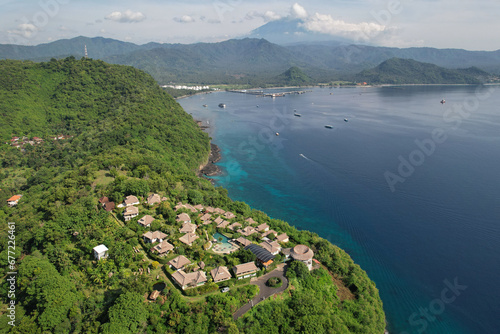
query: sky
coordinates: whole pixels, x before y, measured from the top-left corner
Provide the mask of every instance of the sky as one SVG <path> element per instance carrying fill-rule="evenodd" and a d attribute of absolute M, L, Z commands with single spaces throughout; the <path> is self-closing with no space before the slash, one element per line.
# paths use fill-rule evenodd
<path fill-rule="evenodd" d="M 171 43 L 217 42 L 233 38 L 242 38 L 254 29 L 274 20 L 299 19 L 302 28 L 312 32 L 319 32 L 331 35 L 333 40 L 337 37 L 348 38 L 358 43 L 395 47 L 416 47 L 457 48 L 471 50 L 500 50 L 500 21 L 497 17 L 500 13 L 500 0 L 310 0 L 306 1 L 232 0 L 144 0 L 140 1 L 122 0 L 0 0 L 0 44 L 35 45 L 78 36 L 94 37 L 99 36 L 142 44 L 150 42 Z"/>

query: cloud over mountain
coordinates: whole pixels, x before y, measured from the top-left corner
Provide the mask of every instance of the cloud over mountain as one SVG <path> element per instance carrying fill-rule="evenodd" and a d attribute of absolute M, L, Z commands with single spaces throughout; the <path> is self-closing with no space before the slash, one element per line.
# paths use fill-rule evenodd
<path fill-rule="evenodd" d="M 123 12 L 117 11 L 115 11 L 111 13 L 105 17 L 108 21 L 109 20 L 122 23 L 134 23 L 143 21 L 147 18 L 146 17 L 143 13 L 139 12 L 134 12 L 130 10 L 127 10 Z"/>

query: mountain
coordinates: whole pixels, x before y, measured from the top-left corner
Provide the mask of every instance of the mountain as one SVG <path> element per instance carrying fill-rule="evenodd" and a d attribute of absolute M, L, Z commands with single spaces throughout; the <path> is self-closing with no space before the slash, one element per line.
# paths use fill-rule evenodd
<path fill-rule="evenodd" d="M 310 77 L 309 77 L 299 68 L 294 66 L 289 69 L 283 73 L 276 77 L 275 82 L 281 85 L 288 86 L 299 86 L 306 85 L 312 81 Z"/>
<path fill-rule="evenodd" d="M 303 27 L 303 19 L 283 18 L 282 19 L 271 21 L 253 30 L 247 35 L 244 37 L 255 38 L 263 38 L 273 43 L 282 45 L 302 43 L 312 43 L 325 42 L 331 45 L 337 46 L 342 44 L 347 45 L 355 43 L 354 41 L 342 37 L 310 31 Z"/>
<path fill-rule="evenodd" d="M 356 75 L 356 80 L 367 82 L 371 84 L 477 84 L 484 83 L 490 75 L 482 70 L 473 67 L 465 69 L 448 69 L 432 64 L 419 62 L 412 59 L 392 58 L 383 62 L 375 68 L 368 70 L 364 70 Z"/>
<path fill-rule="evenodd" d="M 99 60 L 68 58 L 37 63 L 29 61 L 0 60 L 0 140 L 0 220 L 5 222 L 0 232 L 0 240 L 12 240 L 15 235 L 15 251 L 11 251 L 8 265 L 0 265 L 0 276 L 17 283 L 7 298 L 0 299 L 0 308 L 15 307 L 15 318 L 1 317 L 1 327 L 19 333 L 271 333 L 279 331 L 293 333 L 314 331 L 337 333 L 383 333 L 386 323 L 382 302 L 375 284 L 347 253 L 315 233 L 298 230 L 282 220 L 274 219 L 242 202 L 230 200 L 224 188 L 214 186 L 206 179 L 197 176 L 198 169 L 209 160 L 209 138 L 175 100 L 163 91 L 151 76 L 130 66 L 112 65 Z M 266 269 L 256 267 L 257 256 L 251 251 L 240 249 L 229 254 L 222 254 L 210 249 L 215 232 L 236 236 L 235 232 L 200 220 L 201 211 L 208 212 L 208 207 L 232 213 L 231 221 L 250 227 L 249 218 L 289 238 L 282 246 L 298 250 L 297 261 L 289 260 L 286 271 L 278 269 L 286 259 L 281 253 L 268 260 Z M 225 281 L 214 283 L 210 273 L 246 263 L 254 267 L 253 274 L 261 276 L 271 272 L 280 280 L 269 280 L 269 286 L 282 286 L 282 293 L 263 302 L 257 301 L 250 311 L 235 321 L 232 315 L 258 296 L 259 288 L 250 277 L 235 277 L 230 273 Z M 188 246 L 181 241 L 183 223 L 176 218 L 182 213 L 193 221 L 198 239 Z M 182 254 L 189 262 L 179 271 L 172 270 L 168 263 Z M 322 264 L 311 270 L 302 261 L 306 253 Z M 132 197 L 135 204 L 127 209 L 113 205 Z M 7 199 L 16 194 L 23 195 L 16 205 L 8 206 Z M 151 233 L 168 242 L 144 242 Z M 252 244 L 262 243 L 259 233 L 248 237 Z M 143 226 L 138 220 L 147 217 L 153 220 L 150 227 Z M 146 199 L 154 193 L 161 203 L 148 203 Z M 171 246 L 164 256 L 159 256 L 156 250 Z M 8 244 L 2 243 L 0 253 L 7 255 Z M 135 212 L 138 216 L 130 217 L 126 212 Z M 227 293 L 219 291 L 225 287 L 231 287 Z"/>
<path fill-rule="evenodd" d="M 273 80 L 289 68 L 295 66 L 300 68 L 314 82 L 329 82 L 337 80 L 354 80 L 354 75 L 363 70 L 371 69 L 384 61 L 395 57 L 413 59 L 420 62 L 431 63 L 450 69 L 456 68 L 475 67 L 488 72 L 500 74 L 500 50 L 491 52 L 450 49 L 418 48 L 395 48 L 339 44 L 333 41 L 300 43 L 286 46 L 275 44 L 261 38 L 234 39 L 216 43 L 176 44 L 167 44 L 151 43 L 140 45 L 100 37 L 94 38 L 79 37 L 71 39 L 33 46 L 0 45 L 0 58 L 46 61 L 52 58 L 64 58 L 70 54 L 78 59 L 84 56 L 84 46 L 87 45 L 89 57 L 117 64 L 130 65 L 143 70 L 150 74 L 160 83 L 164 84 L 170 82 L 204 84 L 246 84 L 254 86 L 277 84 Z M 286 24 L 297 25 L 297 21 L 291 20 Z M 274 23 L 270 22 L 267 28 L 271 31 Z"/>

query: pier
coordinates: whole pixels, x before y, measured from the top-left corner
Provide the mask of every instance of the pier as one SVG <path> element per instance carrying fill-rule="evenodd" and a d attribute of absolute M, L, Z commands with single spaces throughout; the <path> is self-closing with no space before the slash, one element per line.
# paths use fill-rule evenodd
<path fill-rule="evenodd" d="M 228 90 L 228 92 L 237 93 L 239 93 L 253 95 L 265 97 L 273 97 L 271 98 L 279 97 L 283 97 L 287 95 L 295 94 L 297 95 L 306 93 L 308 91 L 291 91 L 281 92 L 267 93 L 262 90 Z"/>

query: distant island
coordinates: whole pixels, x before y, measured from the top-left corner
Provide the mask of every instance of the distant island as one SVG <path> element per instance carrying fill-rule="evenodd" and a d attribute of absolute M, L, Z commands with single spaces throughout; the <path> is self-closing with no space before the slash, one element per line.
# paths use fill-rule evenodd
<path fill-rule="evenodd" d="M 300 333 L 383 333 L 386 325 L 382 302 L 375 284 L 347 253 L 315 233 L 299 230 L 229 197 L 226 189 L 213 186 L 210 181 L 198 176 L 208 161 L 217 159 L 216 153 L 210 158 L 210 140 L 193 119 L 146 73 L 130 66 L 112 65 L 102 61 L 71 57 L 45 62 L 0 60 L 0 109 L 2 113 L 0 128 L 0 219 L 5 222 L 0 233 L 2 254 L 10 256 L 9 265 L 1 268 L 2 277 L 15 281 L 15 299 L 1 298 L 2 314 L 8 312 L 13 318 L 2 316 L 1 329 L 18 333 L 255 333 L 259 332 Z M 308 80 L 295 68 L 282 79 Z M 7 241 L 13 239 L 16 247 L 8 252 Z"/>

